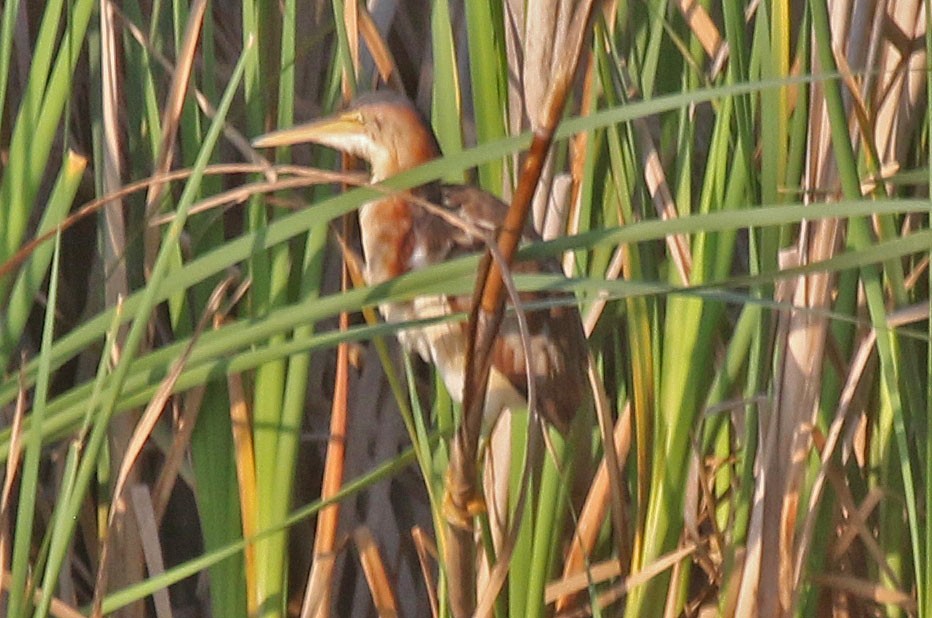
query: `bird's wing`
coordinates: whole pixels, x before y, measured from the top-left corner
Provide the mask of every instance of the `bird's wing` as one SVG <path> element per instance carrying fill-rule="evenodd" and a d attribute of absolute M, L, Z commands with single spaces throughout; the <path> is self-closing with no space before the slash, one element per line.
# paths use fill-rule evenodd
<path fill-rule="evenodd" d="M 444 212 L 422 207 L 414 207 L 412 216 L 413 236 L 429 245 L 420 249 L 431 264 L 462 255 L 474 253 L 483 249 L 485 245 L 481 235 L 493 236 L 502 224 L 509 207 L 493 195 L 478 188 L 462 185 L 431 185 L 421 188 L 421 196 Z"/>
<path fill-rule="evenodd" d="M 565 431 L 588 392 L 585 372 L 587 365 L 587 347 L 579 313 L 571 293 L 552 291 L 519 293 L 522 304 L 535 304 L 537 308 L 526 311 L 529 334 L 530 369 L 540 413 L 561 431 Z M 488 232 L 494 232 L 501 226 L 508 209 L 502 201 L 487 192 L 469 186 L 447 185 L 441 188 L 443 207 L 471 225 Z M 528 375 L 525 351 L 515 314 L 509 310 L 504 319 L 492 352 L 493 368 L 506 377 L 522 395 L 527 396 Z M 482 241 L 447 222 L 443 222 L 449 246 L 447 257 L 462 253 L 475 252 L 485 247 Z M 524 274 L 563 273 L 562 268 L 556 259 L 547 258 L 539 260 L 515 262 L 510 270 L 514 273 Z M 450 298 L 452 309 L 459 311 L 470 310 L 471 297 Z M 538 238 L 531 230 L 524 233 L 527 242 Z"/>

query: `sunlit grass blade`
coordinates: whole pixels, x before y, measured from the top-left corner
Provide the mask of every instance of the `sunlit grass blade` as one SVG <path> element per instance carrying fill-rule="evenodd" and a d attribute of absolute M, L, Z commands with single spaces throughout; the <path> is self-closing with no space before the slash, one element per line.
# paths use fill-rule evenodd
<path fill-rule="evenodd" d="M 72 79 L 94 3 L 90 0 L 79 0 L 69 10 L 69 18 L 60 44 L 57 48 L 51 42 L 57 34 L 62 8 L 60 1 L 46 7 L 36 46 L 38 51 L 30 70 L 28 86 L 13 128 L 9 146 L 9 158 L 0 177 L 0 200 L 5 206 L 0 211 L 0 228 L 3 232 L 0 242 L 0 262 L 5 261 L 18 247 L 22 239 L 41 180 L 72 85 Z M 9 284 L 0 280 L 0 295 L 5 295 Z M 51 62 L 52 50 L 58 51 L 55 61 Z"/>
<path fill-rule="evenodd" d="M 18 506 L 11 563 L 12 573 L 8 610 L 12 616 L 25 615 L 32 600 L 31 593 L 35 585 L 35 580 L 27 584 L 27 577 L 31 569 L 30 554 L 39 488 L 38 481 L 40 461 L 43 444 L 41 427 L 46 415 L 51 377 L 50 349 L 54 338 L 55 315 L 57 306 L 60 247 L 60 235 L 57 235 L 52 258 L 48 306 L 45 313 L 42 342 L 39 359 L 39 371 L 31 417 L 35 429 L 27 439 L 20 486 L 20 500 Z M 48 597 L 48 590 L 43 590 L 44 596 Z M 40 604 L 39 614 L 44 613 Z"/>
<path fill-rule="evenodd" d="M 506 135 L 505 75 L 503 22 L 501 14 L 505 7 L 495 2 L 482 0 L 465 4 L 467 26 L 470 31 L 469 42 L 469 55 L 473 89 L 473 106 L 476 122 L 476 138 L 478 144 L 484 144 Z M 502 190 L 503 173 L 501 163 L 490 161 L 479 167 L 480 185 L 496 194 Z"/>
<path fill-rule="evenodd" d="M 12 286 L 0 327 L 0 367 L 6 366 L 17 343 L 22 335 L 28 319 L 32 303 L 39 292 L 51 259 L 54 247 L 47 242 L 35 250 L 24 266 Z M 64 219 L 73 201 L 86 166 L 86 160 L 73 152 L 69 152 L 49 199 L 36 233 L 37 237 L 51 230 Z"/>
<path fill-rule="evenodd" d="M 50 556 L 43 592 L 49 600 L 53 583 L 62 566 L 66 545 L 60 540 L 70 537 L 77 521 L 77 514 L 97 468 L 97 458 L 107 436 L 108 420 L 114 413 L 126 379 L 130 372 L 135 355 L 146 329 L 149 316 L 155 304 L 159 285 L 167 270 L 171 245 L 163 248 L 151 274 L 150 284 L 145 291 L 121 350 L 121 355 L 101 401 L 85 444 L 83 459 L 79 465 L 74 490 L 69 496 L 63 497 L 68 524 L 56 530 L 52 545 L 58 552 Z M 196 168 L 179 202 L 178 215 L 169 232 L 168 238 L 177 241 L 185 220 L 185 214 L 193 201 L 199 179 L 220 133 L 223 118 L 232 101 L 243 66 L 241 61 L 218 110 L 218 115 L 206 139 Z"/>

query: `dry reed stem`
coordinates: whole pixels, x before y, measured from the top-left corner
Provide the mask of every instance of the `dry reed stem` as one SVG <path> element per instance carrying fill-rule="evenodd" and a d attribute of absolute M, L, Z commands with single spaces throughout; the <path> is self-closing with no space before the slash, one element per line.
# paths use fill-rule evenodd
<path fill-rule="evenodd" d="M 377 544 L 368 528 L 361 526 L 354 531 L 353 536 L 360 558 L 360 562 L 370 589 L 375 608 L 380 618 L 395 618 L 398 614 L 398 605 L 395 593 L 390 581 Z"/>
<path fill-rule="evenodd" d="M 618 432 L 624 427 L 628 435 L 624 447 L 617 450 L 606 449 L 604 459 L 599 469 L 599 475 L 605 474 L 603 481 L 609 494 L 605 498 L 611 500 L 611 513 L 618 553 L 626 570 L 630 568 L 631 549 L 628 542 L 629 521 L 625 512 L 621 477 L 621 462 L 626 460 L 630 448 L 631 410 L 630 403 L 626 404 L 616 424 L 616 432 L 611 431 L 604 384 L 590 353 L 588 372 L 603 444 L 618 443 Z M 572 186 L 571 193 L 572 212 L 568 214 L 570 225 L 566 233 L 573 234 L 579 231 L 580 205 L 589 133 L 581 133 L 573 138 L 570 145 Z M 591 107 L 594 91 L 595 55 L 587 49 L 585 70 L 582 82 L 582 95 L 581 108 L 584 114 Z M 624 244 L 614 250 L 605 275 L 606 279 L 615 279 L 620 275 L 630 276 L 629 248 Z M 607 299 L 598 296 L 591 305 L 583 320 L 583 327 L 587 338 L 592 334 L 606 307 Z M 636 401 L 642 410 L 648 409 L 644 404 L 646 385 L 653 382 L 649 378 L 637 379 L 638 371 L 635 367 L 635 387 Z M 617 7 L 617 2 L 605 2 L 602 7 L 606 23 L 614 24 Z M 567 273 L 572 272 L 575 253 L 569 251 L 564 262 L 564 268 Z M 577 543 L 581 537 L 577 534 L 571 547 L 571 552 L 594 543 L 594 538 L 589 540 L 580 547 Z M 563 572 L 568 574 L 571 563 L 581 558 L 570 553 Z M 640 448 L 637 455 L 643 459 L 645 450 Z M 586 514 L 585 506 L 580 522 L 585 522 Z M 638 462 L 639 469 L 646 469 L 644 462 Z M 586 525 L 597 526 L 594 519 Z"/>
<path fill-rule="evenodd" d="M 388 45 L 382 36 L 370 13 L 365 4 L 361 3 L 358 6 L 358 24 L 360 32 L 373 59 L 377 70 L 382 80 L 389 84 L 395 91 L 404 92 L 404 87 L 401 81 L 395 60 Z"/>
<path fill-rule="evenodd" d="M 158 534 L 158 524 L 156 520 L 153 504 L 148 488 L 142 484 L 134 484 L 129 489 L 130 502 L 136 522 L 136 528 L 140 538 L 145 559 L 145 564 L 149 577 L 157 577 L 165 572 L 160 540 Z M 164 587 L 152 593 L 153 603 L 155 610 L 156 618 L 171 618 L 172 612 L 168 589 Z"/>
<path fill-rule="evenodd" d="M 313 555 L 301 610 L 301 618 L 325 618 L 330 615 L 330 605 L 336 554 L 336 543 L 340 512 L 340 503 L 334 503 L 323 510 L 318 518 L 314 540 Z M 331 404 L 331 417 L 321 492 L 321 498 L 326 499 L 339 492 L 343 483 L 346 465 L 346 446 L 349 424 L 348 387 L 350 347 L 344 342 L 338 345 L 335 365 L 334 392 Z M 359 70 L 359 11 L 366 12 L 357 2 L 351 2 L 344 6 L 344 27 L 348 38 L 352 75 L 347 74 L 347 67 L 343 67 L 341 87 L 345 103 L 352 97 Z M 340 289 L 345 291 L 350 288 L 352 265 L 347 259 L 345 250 L 340 275 Z M 345 331 L 349 324 L 349 315 L 342 311 L 338 317 L 340 330 Z M 353 159 L 345 154 L 341 156 L 344 170 L 352 169 L 354 165 Z M 344 233 L 348 224 L 345 215 L 343 221 Z"/>
<path fill-rule="evenodd" d="M 156 521 L 160 523 L 164 518 L 170 497 L 183 465 L 206 389 L 203 385 L 195 387 L 182 395 L 178 416 L 173 428 L 171 444 L 164 455 L 164 459 L 152 491 Z"/>
<path fill-rule="evenodd" d="M 596 606 L 603 610 L 626 596 L 632 589 L 641 586 L 690 556 L 696 551 L 696 544 L 687 541 L 683 546 L 660 557 L 655 561 L 599 595 L 596 600 Z M 590 575 L 585 572 L 548 586 L 545 598 L 548 603 L 561 596 L 585 589 Z M 598 576 L 594 583 L 616 578 L 623 574 L 620 563 L 614 559 L 602 564 L 594 566 L 591 572 Z M 568 611 L 560 614 L 561 617 L 582 616 L 592 616 L 592 606 L 588 603 L 575 611 Z"/>
<path fill-rule="evenodd" d="M 57 598 L 53 598 L 50 605 L 49 612 L 54 618 L 86 618 L 86 615 L 74 607 Z M 4 568 L 0 574 L 0 589 L 5 590 L 9 590 L 12 584 L 12 575 L 9 570 Z M 42 593 L 42 589 L 36 588 L 33 592 L 33 598 L 35 603 L 39 603 Z"/>
<path fill-rule="evenodd" d="M 70 229 L 80 221 L 92 215 L 112 202 L 149 187 L 153 184 L 183 179 L 191 175 L 192 169 L 181 169 L 150 177 L 125 185 L 115 192 L 87 202 L 52 229 L 30 240 L 8 259 L 0 265 L 0 278 L 6 278 L 20 265 L 42 244 L 52 239 L 58 234 Z M 223 175 L 228 174 L 264 170 L 269 165 L 238 164 L 221 164 L 208 166 L 205 174 Z M 256 192 L 271 191 L 275 188 L 265 188 L 260 184 Z M 328 179 L 321 182 L 330 182 Z"/>
<path fill-rule="evenodd" d="M 760 612 L 770 615 L 794 611 L 826 477 L 840 496 L 850 491 L 829 463 L 842 438 L 842 432 L 858 386 L 862 379 L 873 347 L 874 333 L 860 343 L 850 369 L 836 416 L 821 454 L 823 465 L 808 496 L 805 524 L 798 528 L 796 511 L 803 479 L 802 463 L 811 447 L 810 430 L 817 401 L 821 370 L 826 358 L 826 320 L 800 312 L 793 313 L 782 329 L 786 360 L 777 390 L 778 396 L 773 425 L 764 430 L 761 461 L 768 462 L 760 477 L 762 501 L 755 500 L 750 539 L 758 538 L 765 550 L 758 552 L 752 542 L 745 566 L 745 581 L 738 599 L 739 614 L 760 603 Z M 925 64 L 925 51 L 905 43 L 904 39 L 924 36 L 925 23 L 920 16 L 920 2 L 897 3 L 894 15 L 883 2 L 871 7 L 871 13 L 853 21 L 850 2 L 834 2 L 831 13 L 834 59 L 849 94 L 849 135 L 868 159 L 871 173 L 884 177 L 902 158 L 910 135 L 915 132 L 915 103 L 925 87 L 921 79 L 909 79 L 908 67 Z M 831 195 L 837 191 L 838 178 L 831 146 L 830 129 L 820 88 L 813 93 L 809 134 L 809 159 L 805 195 Z M 841 224 L 827 222 L 803 225 L 797 250 L 807 263 L 831 257 L 837 250 Z M 810 275 L 799 278 L 793 304 L 804 309 L 825 309 L 831 305 L 832 275 Z M 882 190 L 872 178 L 863 184 L 866 191 Z M 767 567 L 761 568 L 761 559 L 774 558 Z M 778 519 L 773 507 L 783 505 Z M 878 561 L 879 546 L 870 551 Z M 866 547 L 877 542 L 865 539 Z M 885 28 L 874 27 L 883 21 Z"/>
<path fill-rule="evenodd" d="M 122 154 L 126 145 L 121 143 L 120 120 L 121 103 L 119 94 L 123 89 L 122 73 L 118 70 L 117 43 L 119 36 L 114 26 L 116 7 L 110 0 L 101 3 L 100 11 L 101 67 L 102 144 L 100 177 L 102 190 L 106 194 L 114 193 L 122 187 Z M 102 242 L 103 258 L 108 274 L 105 283 L 105 300 L 108 306 L 114 304 L 118 296 L 128 296 L 129 283 L 126 262 L 121 257 L 127 245 L 125 221 L 122 200 L 116 199 L 104 209 L 105 227 L 106 232 Z"/>
<path fill-rule="evenodd" d="M 711 58 L 715 58 L 722 46 L 722 40 L 720 32 L 704 7 L 693 0 L 677 0 L 676 4 L 685 19 L 688 26 L 702 46 L 707 55 Z"/>
<path fill-rule="evenodd" d="M 433 574 L 433 565 L 438 559 L 437 547 L 427 533 L 417 525 L 411 531 L 412 539 L 417 553 L 422 575 L 429 599 L 432 618 L 439 618 L 439 604 L 437 592 L 437 584 Z"/>
<path fill-rule="evenodd" d="M 301 614 L 301 618 L 320 617 L 329 615 L 333 573 L 336 557 L 335 550 L 340 511 L 340 504 L 336 502 L 321 510 L 318 516 L 313 551 L 313 563 L 309 574 Z M 320 500 L 328 500 L 341 490 L 345 472 L 346 438 L 348 428 L 349 366 L 348 358 L 350 353 L 349 346 L 342 342 L 337 348 L 336 370 L 329 431 Z M 346 312 L 340 314 L 339 325 L 341 332 L 346 330 L 350 324 Z M 343 289 L 347 287 L 345 269 Z"/>
<path fill-rule="evenodd" d="M 205 13 L 208 4 L 206 0 L 196 0 L 190 8 L 181 47 L 178 51 L 178 62 L 172 74 L 172 79 L 167 99 L 161 120 L 161 136 L 159 142 L 159 149 L 154 168 L 156 175 L 165 174 L 170 169 L 184 102 L 191 82 L 190 78 L 194 65 Z M 159 232 L 150 228 L 145 235 L 145 267 L 147 274 L 155 260 L 160 242 Z M 165 190 L 165 184 L 157 183 L 150 186 L 147 193 L 145 213 L 147 218 L 153 215 L 158 209 Z"/>
<path fill-rule="evenodd" d="M 356 186 L 367 186 L 364 174 L 349 172 L 334 172 L 306 167 L 290 165 L 277 165 L 271 168 L 275 179 L 270 181 L 261 181 L 244 184 L 216 194 L 196 202 L 189 211 L 189 215 L 200 214 L 221 206 L 227 208 L 242 203 L 257 194 L 304 188 L 320 184 L 339 182 Z M 150 222 L 152 226 L 170 223 L 175 217 L 174 213 L 168 213 L 151 218 Z M 279 180 L 278 175 L 286 171 L 296 176 Z M 253 165 L 248 168 L 255 169 Z"/>
<path fill-rule="evenodd" d="M 797 591 L 802 583 L 803 571 L 814 532 L 819 505 L 828 469 L 842 436 L 842 431 L 846 423 L 850 421 L 853 403 L 857 389 L 862 385 L 866 370 L 874 351 L 876 333 L 872 331 L 861 342 L 856 351 L 850 364 L 845 383 L 842 389 L 835 417 L 830 427 L 828 436 L 821 450 L 821 465 L 809 495 L 809 504 L 803 526 L 799 536 L 794 573 L 794 584 Z"/>
<path fill-rule="evenodd" d="M 138 475 L 135 465 L 139 458 L 146 443 L 168 404 L 173 391 L 201 334 L 217 310 L 232 280 L 228 278 L 218 284 L 211 296 L 195 330 L 181 355 L 175 360 L 122 447 L 121 463 L 110 497 L 112 504 L 107 517 L 108 534 L 103 537 L 92 605 L 92 615 L 101 616 L 103 598 L 108 587 L 110 570 L 126 572 L 125 555 L 118 554 L 122 561 L 110 564 L 111 557 L 121 545 L 118 536 L 120 525 L 119 519 L 127 514 L 123 493 L 127 485 L 135 485 L 133 478 Z M 135 582 L 120 577 L 119 584 Z M 140 551 L 145 551 L 140 538 Z"/>
<path fill-rule="evenodd" d="M 607 454 L 600 464 L 590 487 L 575 528 L 570 548 L 564 561 L 562 581 L 589 570 L 589 558 L 595 547 L 601 528 L 612 502 L 613 490 L 611 484 L 614 480 L 609 470 Z M 617 465 L 621 465 L 627 459 L 631 444 L 631 403 L 625 405 L 616 423 L 614 433 L 614 443 Z M 560 612 L 570 607 L 574 601 L 573 593 L 556 599 L 556 611 Z M 618 563 L 622 574 L 629 570 L 628 555 L 621 554 Z M 625 538 L 627 530 L 623 527 L 613 532 L 620 538 Z"/>
<path fill-rule="evenodd" d="M 120 35 L 115 26 L 113 2 L 102 2 L 99 14 L 100 38 L 102 128 L 100 175 L 103 190 L 110 193 L 121 185 L 123 164 L 122 153 L 126 151 L 126 145 L 121 143 L 120 118 L 122 108 L 119 93 L 123 91 L 123 74 L 119 69 L 120 59 L 116 57 Z M 129 279 L 126 262 L 121 257 L 127 245 L 127 234 L 122 203 L 116 200 L 105 209 L 105 232 L 102 242 L 103 259 L 109 275 L 104 279 L 104 301 L 108 307 L 115 305 L 119 298 L 129 297 Z M 136 582 L 144 577 L 142 540 L 134 533 L 135 525 L 125 525 L 113 519 L 114 515 L 121 517 L 129 515 L 126 511 L 111 504 L 109 522 L 110 532 L 106 542 L 120 559 L 107 567 L 112 571 L 108 574 L 115 586 L 122 587 Z M 136 414 L 127 414 L 113 419 L 109 428 L 111 456 L 114 462 L 125 462 L 135 458 L 128 452 Z M 144 615 L 144 604 L 136 602 L 122 612 L 125 617 Z M 133 472 L 132 483 L 139 479 L 138 472 Z M 125 328 L 119 336 L 123 338 L 126 333 Z M 108 554 L 101 549 L 102 558 Z"/>
<path fill-rule="evenodd" d="M 125 29 L 167 73 L 175 74 L 175 67 L 164 55 L 159 47 L 152 44 L 144 33 L 116 7 L 114 7 L 115 12 L 121 19 Z M 251 146 L 249 141 L 231 124 L 225 118 L 223 126 L 223 133 L 228 142 L 248 161 L 253 163 L 262 162 L 261 158 Z M 192 83 L 189 87 L 198 106 L 208 121 L 216 117 L 216 109 L 200 89 L 196 89 Z M 267 170 L 259 170 L 260 173 L 267 173 Z"/>
<path fill-rule="evenodd" d="M 858 506 L 855 501 L 841 471 L 836 466 L 830 466 L 827 473 L 828 480 L 836 491 L 838 500 L 845 517 L 840 523 L 842 533 L 831 552 L 830 559 L 835 562 L 841 560 L 855 538 L 859 538 L 867 552 L 877 565 L 881 572 L 899 587 L 902 583 L 887 561 L 887 554 L 876 539 L 869 519 L 871 514 L 884 498 L 891 498 L 882 490 L 876 489 L 870 490 Z"/>
<path fill-rule="evenodd" d="M 476 472 L 478 439 L 481 432 L 482 412 L 491 364 L 490 352 L 503 316 L 504 290 L 503 269 L 509 266 L 519 243 L 535 192 L 549 152 L 555 129 L 560 120 L 568 91 L 574 77 L 587 31 L 593 2 L 584 0 L 577 8 L 568 27 L 567 45 L 556 55 L 558 59 L 551 71 L 547 97 L 535 119 L 539 122 L 512 201 L 497 240 L 498 250 L 504 259 L 501 264 L 495 259 L 477 279 L 476 297 L 469 321 L 463 412 L 463 420 L 454 438 L 447 480 L 445 503 L 449 506 L 444 556 L 450 587 L 451 610 L 454 616 L 461 617 L 472 615 L 476 603 L 474 587 L 475 572 L 474 545 L 470 504 L 478 492 Z M 493 579 L 477 612 L 482 616 L 490 609 L 498 588 L 505 579 L 501 568 L 498 576 Z M 502 563 L 507 564 L 511 548 L 505 546 L 500 557 Z"/>
<path fill-rule="evenodd" d="M 895 605 L 912 614 L 917 611 L 917 603 L 912 597 L 899 590 L 893 589 L 868 581 L 851 576 L 831 574 L 814 574 L 812 578 L 814 583 L 883 605 Z"/>
<path fill-rule="evenodd" d="M 793 291 L 777 297 L 805 310 L 779 316 L 776 348 L 782 361 L 776 380 L 774 406 L 769 415 L 761 414 L 763 427 L 760 441 L 762 454 L 758 490 L 763 492 L 760 500 L 755 499 L 752 514 L 753 533 L 748 536 L 760 543 L 749 548 L 745 569 L 758 574 L 743 581 L 742 592 L 748 595 L 739 598 L 739 611 L 750 604 L 764 615 L 778 616 L 789 610 L 792 594 L 792 537 L 797 515 L 802 456 L 808 446 L 809 434 L 802 428 L 811 425 L 823 362 L 828 323 L 826 319 L 804 309 L 828 309 L 833 276 L 822 274 L 811 277 L 803 276 L 797 280 Z M 834 255 L 837 247 L 838 223 L 829 221 L 802 225 L 796 250 L 801 262 L 817 261 Z M 836 183 L 832 166 L 824 163 L 831 158 L 830 134 L 825 111 L 815 116 L 826 120 L 820 126 L 816 121 L 809 146 L 820 154 L 812 156 L 808 179 L 809 187 L 833 188 Z M 822 111 L 821 97 L 813 94 L 813 109 Z"/>
<path fill-rule="evenodd" d="M 12 548 L 12 523 L 10 515 L 12 506 L 11 500 L 15 483 L 19 473 L 19 469 L 22 464 L 23 438 L 22 428 L 27 406 L 26 399 L 28 389 L 24 383 L 23 368 L 26 364 L 23 360 L 19 374 L 20 386 L 18 390 L 10 431 L 10 449 L 6 464 L 2 492 L 0 496 L 0 569 L 6 571 L 10 570 L 10 564 Z M 0 599 L 0 609 L 4 609 L 5 599 Z"/>
<path fill-rule="evenodd" d="M 661 163 L 659 154 L 650 133 L 647 123 L 642 117 L 633 121 L 644 171 L 645 182 L 658 214 L 662 220 L 673 220 L 679 217 L 674 200 Z M 692 263 L 688 240 L 685 234 L 666 236 L 669 253 L 675 265 L 680 278 L 684 285 L 689 283 Z"/>
<path fill-rule="evenodd" d="M 206 389 L 202 384 L 193 388 L 184 394 L 180 413 L 174 429 L 172 443 L 167 451 L 152 493 L 156 522 L 161 523 L 193 433 Z M 219 303 L 227 294 L 230 286 L 238 280 L 238 272 L 227 277 L 217 285 L 208 300 L 207 309 L 193 332 L 193 339 L 197 339 L 206 327 L 205 319 L 212 318 L 214 329 L 219 326 L 232 307 L 236 306 L 250 288 L 251 282 L 248 278 L 240 283 L 222 308 Z M 193 348 L 193 341 L 183 354 L 188 355 Z"/>
<path fill-rule="evenodd" d="M 243 538 L 252 538 L 258 530 L 257 520 L 258 502 L 252 418 L 241 375 L 231 372 L 227 377 L 227 381 L 234 454 L 243 534 Z M 247 609 L 250 615 L 255 615 L 262 601 L 258 598 L 256 544 L 249 543 L 244 550 L 244 563 L 246 586 Z"/>

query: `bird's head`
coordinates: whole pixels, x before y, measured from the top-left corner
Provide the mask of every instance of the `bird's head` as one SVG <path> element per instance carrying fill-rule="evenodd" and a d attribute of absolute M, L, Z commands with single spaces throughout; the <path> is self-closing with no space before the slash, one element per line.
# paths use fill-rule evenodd
<path fill-rule="evenodd" d="M 255 139 L 252 144 L 257 147 L 271 147 L 305 143 L 315 143 L 329 147 L 365 160 L 370 164 L 373 181 L 379 181 L 405 170 L 415 167 L 440 155 L 439 147 L 432 131 L 414 106 L 406 97 L 390 92 L 377 92 L 360 96 L 344 111 L 309 123 L 266 134 Z"/>

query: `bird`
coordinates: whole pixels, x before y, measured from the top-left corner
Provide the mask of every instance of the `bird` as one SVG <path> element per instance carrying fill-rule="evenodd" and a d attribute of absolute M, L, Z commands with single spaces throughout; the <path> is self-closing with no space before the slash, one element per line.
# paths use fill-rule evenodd
<path fill-rule="evenodd" d="M 587 395 L 587 345 L 578 310 L 568 292 L 520 292 L 521 303 L 543 301 L 543 307 L 525 311 L 529 335 L 530 364 L 526 363 L 517 316 L 508 311 L 492 348 L 492 363 L 482 424 L 490 428 L 503 410 L 527 407 L 528 383 L 533 382 L 539 415 L 564 434 Z M 430 182 L 404 193 L 381 196 L 361 206 L 358 215 L 366 284 L 373 285 L 485 247 L 483 240 L 441 215 L 442 211 L 484 233 L 494 233 L 502 224 L 509 207 L 491 193 L 472 186 Z M 391 91 L 376 91 L 359 96 L 344 110 L 317 120 L 262 135 L 253 140 L 254 147 L 261 148 L 310 143 L 325 146 L 368 162 L 370 183 L 376 183 L 441 156 L 440 146 L 428 123 L 407 96 Z M 463 403 L 467 345 L 467 321 L 442 320 L 419 328 L 401 330 L 397 335 L 403 347 L 414 352 L 436 368 L 453 400 Z M 382 303 L 379 308 L 383 318 L 390 324 L 468 312 L 472 297 L 441 294 L 418 297 L 410 301 Z M 511 268 L 513 274 L 564 273 L 556 258 L 516 261 Z M 525 230 L 524 242 L 540 240 L 531 229 Z M 424 206 L 425 201 L 440 207 L 441 212 Z"/>

